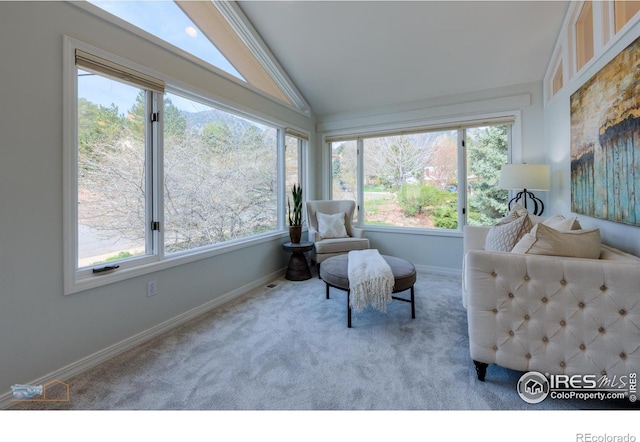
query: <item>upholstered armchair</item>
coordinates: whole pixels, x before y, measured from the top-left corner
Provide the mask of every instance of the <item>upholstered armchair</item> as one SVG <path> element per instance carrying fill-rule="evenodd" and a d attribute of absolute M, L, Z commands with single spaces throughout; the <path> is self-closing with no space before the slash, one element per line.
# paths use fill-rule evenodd
<path fill-rule="evenodd" d="M 319 273 L 321 262 L 330 257 L 347 253 L 352 250 L 361 250 L 369 248 L 369 240 L 364 237 L 364 231 L 352 225 L 353 218 L 356 206 L 355 201 L 349 200 L 316 200 L 306 202 L 309 241 L 313 242 L 315 246 L 310 258 L 317 263 Z"/>

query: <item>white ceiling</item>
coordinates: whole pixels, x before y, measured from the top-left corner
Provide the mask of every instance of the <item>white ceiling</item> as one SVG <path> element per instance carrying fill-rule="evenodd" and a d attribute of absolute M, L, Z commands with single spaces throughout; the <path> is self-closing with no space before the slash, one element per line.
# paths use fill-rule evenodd
<path fill-rule="evenodd" d="M 553 51 L 569 2 L 561 1 L 299 1 L 242 1 L 238 3 L 257 31 L 309 103 L 314 113 L 319 116 L 355 111 L 364 111 L 454 94 L 542 80 Z"/>

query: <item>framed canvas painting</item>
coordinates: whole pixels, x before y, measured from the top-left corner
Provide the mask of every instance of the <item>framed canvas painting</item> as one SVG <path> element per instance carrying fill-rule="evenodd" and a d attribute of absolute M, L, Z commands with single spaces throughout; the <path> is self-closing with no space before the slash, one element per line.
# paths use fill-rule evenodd
<path fill-rule="evenodd" d="M 571 208 L 573 212 L 625 224 L 640 226 L 640 36 L 575 92 L 571 96 L 570 102 L 571 114 Z"/>

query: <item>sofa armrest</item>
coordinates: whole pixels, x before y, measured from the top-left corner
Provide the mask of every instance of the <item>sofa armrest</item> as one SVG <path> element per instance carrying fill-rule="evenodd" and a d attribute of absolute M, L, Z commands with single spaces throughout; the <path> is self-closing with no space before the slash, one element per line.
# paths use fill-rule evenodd
<path fill-rule="evenodd" d="M 466 270 L 467 264 L 467 253 L 471 250 L 484 250 L 485 241 L 491 227 L 466 225 L 463 228 L 463 251 L 462 274 L 462 301 L 463 307 L 467 308 L 467 274 Z"/>
<path fill-rule="evenodd" d="M 463 253 L 466 255 L 467 252 L 471 250 L 483 250 L 488 232 L 489 234 L 490 227 L 484 226 L 479 226 L 465 225 L 463 229 Z"/>
<path fill-rule="evenodd" d="M 354 227 L 352 225 L 351 230 L 351 236 L 355 238 L 364 238 L 364 230 L 360 228 Z"/>

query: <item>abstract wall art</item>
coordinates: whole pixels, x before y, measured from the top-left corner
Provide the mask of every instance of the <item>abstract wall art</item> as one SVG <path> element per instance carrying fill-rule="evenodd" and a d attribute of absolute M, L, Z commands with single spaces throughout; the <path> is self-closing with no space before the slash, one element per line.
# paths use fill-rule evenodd
<path fill-rule="evenodd" d="M 571 95 L 570 103 L 571 115 L 571 208 L 573 212 L 593 217 L 636 226 L 640 226 L 640 39 L 639 37 Z"/>

